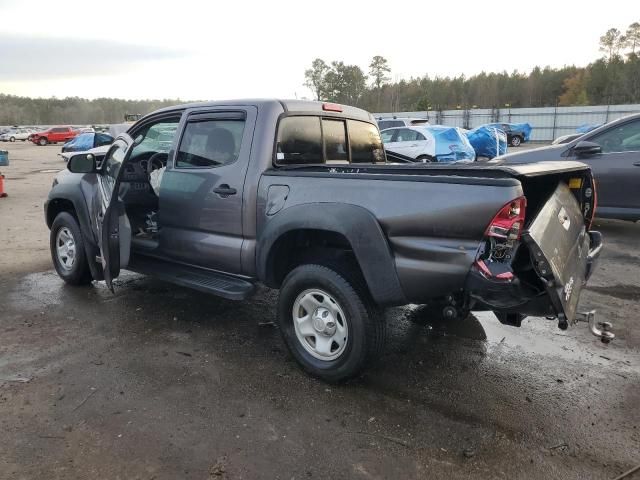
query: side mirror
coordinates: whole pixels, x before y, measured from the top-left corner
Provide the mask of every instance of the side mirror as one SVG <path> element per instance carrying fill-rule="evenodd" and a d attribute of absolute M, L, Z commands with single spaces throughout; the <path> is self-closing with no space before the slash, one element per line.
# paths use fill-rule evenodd
<path fill-rule="evenodd" d="M 67 166 L 68 170 L 74 173 L 93 173 L 97 171 L 95 155 L 91 154 L 79 154 L 71 156 L 68 162 Z"/>
<path fill-rule="evenodd" d="M 586 156 L 598 154 L 602 153 L 602 149 L 599 144 L 584 140 L 586 141 L 579 141 L 573 148 L 573 150 L 577 156 Z"/>

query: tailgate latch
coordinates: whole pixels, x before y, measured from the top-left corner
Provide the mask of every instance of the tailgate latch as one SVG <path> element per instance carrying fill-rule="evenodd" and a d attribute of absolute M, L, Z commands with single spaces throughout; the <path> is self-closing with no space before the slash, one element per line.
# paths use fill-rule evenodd
<path fill-rule="evenodd" d="M 589 328 L 592 334 L 600 338 L 603 343 L 608 343 L 615 338 L 615 334 L 611 330 L 613 325 L 609 322 L 600 322 L 596 321 L 596 311 L 594 310 L 584 312 L 577 312 L 575 319 L 576 322 L 586 322 L 589 324 Z"/>

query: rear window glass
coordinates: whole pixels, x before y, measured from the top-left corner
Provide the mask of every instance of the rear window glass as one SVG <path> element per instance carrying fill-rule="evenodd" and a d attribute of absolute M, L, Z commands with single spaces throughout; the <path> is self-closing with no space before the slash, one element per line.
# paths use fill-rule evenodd
<path fill-rule="evenodd" d="M 395 120 L 381 120 L 383 121 L 378 121 L 378 125 L 380 130 L 383 130 L 389 128 L 400 127 L 404 126 L 404 122 L 403 121 Z"/>
<path fill-rule="evenodd" d="M 320 122 L 320 118 L 312 116 L 304 117 L 288 117 L 281 119 L 279 127 L 277 145 L 277 162 L 282 165 L 293 164 L 313 164 L 324 163 L 322 148 L 322 139 Z"/>
<path fill-rule="evenodd" d="M 276 161 L 278 165 L 330 164 L 359 163 L 376 163 L 385 162 L 385 156 L 379 132 L 375 125 L 360 121 L 340 119 L 324 118 L 313 116 L 293 116 L 284 118 L 280 121 L 277 140 Z"/>
<path fill-rule="evenodd" d="M 384 150 L 378 130 L 374 125 L 364 122 L 352 120 L 348 120 L 348 126 L 351 151 L 351 163 L 380 163 L 386 161 Z"/>
<path fill-rule="evenodd" d="M 348 163 L 348 155 L 345 126 L 345 122 L 341 120 L 323 119 L 322 122 L 326 159 L 326 163 Z"/>

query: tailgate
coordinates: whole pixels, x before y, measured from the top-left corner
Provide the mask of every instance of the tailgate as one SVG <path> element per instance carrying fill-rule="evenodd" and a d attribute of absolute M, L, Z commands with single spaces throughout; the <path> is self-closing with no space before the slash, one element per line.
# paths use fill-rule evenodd
<path fill-rule="evenodd" d="M 600 236 L 591 234 L 586 230 L 583 213 L 578 202 L 567 185 L 561 182 L 549 199 L 542 207 L 528 229 L 523 233 L 522 238 L 529 248 L 533 257 L 535 270 L 544 283 L 554 309 L 561 322 L 573 322 L 581 290 L 590 273 L 592 258 L 598 255 L 601 244 Z"/>

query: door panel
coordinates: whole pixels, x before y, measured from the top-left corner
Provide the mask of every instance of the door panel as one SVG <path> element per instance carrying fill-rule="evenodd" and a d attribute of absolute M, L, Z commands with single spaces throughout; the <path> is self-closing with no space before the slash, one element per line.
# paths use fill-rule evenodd
<path fill-rule="evenodd" d="M 190 110 L 181 125 L 181 137 L 178 148 L 163 177 L 159 196 L 160 250 L 164 256 L 179 261 L 220 271 L 237 274 L 241 273 L 240 255 L 243 241 L 242 222 L 242 202 L 244 182 L 250 155 L 250 150 L 257 111 L 256 107 L 220 107 Z"/>
<path fill-rule="evenodd" d="M 603 207 L 630 208 L 640 208 L 640 195 L 638 187 L 640 183 L 640 165 L 635 165 L 640 163 L 640 120 L 636 120 L 620 124 L 586 139 L 600 145 L 602 149 L 602 154 L 576 157 L 576 159 L 588 164 L 592 168 L 597 184 L 598 204 Z"/>
<path fill-rule="evenodd" d="M 131 235 L 131 229 L 124 210 L 124 206 L 120 200 L 117 191 L 124 164 L 133 142 L 128 135 L 122 134 L 114 143 L 105 157 L 98 178 L 98 183 L 92 203 L 92 223 L 95 227 L 101 254 L 102 264 L 105 281 L 108 287 L 113 290 L 112 280 L 118 276 L 121 268 L 128 264 Z M 122 240 L 126 241 L 124 245 L 120 245 Z"/>

